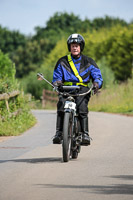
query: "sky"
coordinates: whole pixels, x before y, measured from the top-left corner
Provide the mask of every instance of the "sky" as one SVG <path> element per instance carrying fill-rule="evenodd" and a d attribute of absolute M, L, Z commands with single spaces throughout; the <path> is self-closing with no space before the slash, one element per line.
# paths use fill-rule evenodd
<path fill-rule="evenodd" d="M 56 13 L 54 12 L 66 12 L 69 14 L 73 13 L 74 15 L 81 17 L 79 18 L 83 20 L 86 18 L 92 20 L 97 17 L 103 17 L 106 15 L 113 17 L 118 17 L 125 20 L 125 21 L 130 22 L 133 20 L 133 0 L 0 0 L 0 25 L 7 28 L 12 31 L 13 30 L 15 30 L 26 35 L 32 35 L 35 33 L 34 29 L 36 26 L 45 27 L 46 23 L 49 19 L 51 17 Z"/>

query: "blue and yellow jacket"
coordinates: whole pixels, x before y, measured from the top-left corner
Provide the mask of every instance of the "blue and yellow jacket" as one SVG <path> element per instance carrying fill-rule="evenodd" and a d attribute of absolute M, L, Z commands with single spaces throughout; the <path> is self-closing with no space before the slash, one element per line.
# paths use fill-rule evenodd
<path fill-rule="evenodd" d="M 88 57 L 84 55 L 82 55 L 77 59 L 76 59 L 71 56 L 71 57 L 76 68 L 79 74 L 83 81 L 83 85 L 81 82 L 81 85 L 87 86 L 91 79 L 92 81 L 93 82 L 97 82 L 100 89 L 102 86 L 103 81 L 102 77 L 101 72 L 97 65 L 93 59 Z M 58 83 L 62 83 L 65 85 L 80 85 L 80 81 L 79 80 L 75 75 L 68 61 L 68 60 L 67 56 L 63 56 L 65 57 L 60 58 L 57 63 L 54 70 L 53 77 L 53 84 L 57 82 Z"/>

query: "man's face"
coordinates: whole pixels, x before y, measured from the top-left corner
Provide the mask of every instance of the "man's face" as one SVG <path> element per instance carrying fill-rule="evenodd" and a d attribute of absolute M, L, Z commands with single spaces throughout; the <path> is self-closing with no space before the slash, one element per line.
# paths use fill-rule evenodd
<path fill-rule="evenodd" d="M 76 57 L 80 56 L 80 44 L 75 43 L 73 43 L 71 44 L 70 45 L 71 54 L 74 56 L 78 56 Z"/>

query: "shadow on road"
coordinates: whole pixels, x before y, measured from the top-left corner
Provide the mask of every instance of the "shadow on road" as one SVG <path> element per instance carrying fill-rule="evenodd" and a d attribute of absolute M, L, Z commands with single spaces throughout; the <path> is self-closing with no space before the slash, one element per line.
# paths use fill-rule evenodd
<path fill-rule="evenodd" d="M 0 160 L 0 163 L 11 162 L 18 162 L 31 163 L 35 164 L 40 163 L 49 163 L 58 162 L 62 162 L 62 159 L 59 157 L 49 157 L 47 158 L 34 158 L 24 159 L 20 159 L 6 160 Z"/>
<path fill-rule="evenodd" d="M 44 188 L 51 188 L 68 189 L 82 189 L 82 192 L 84 190 L 83 189 L 87 191 L 84 191 L 85 192 L 91 193 L 95 193 L 109 195 L 121 194 L 122 195 L 133 195 L 133 184 L 117 184 L 108 186 L 96 185 L 64 185 L 48 184 L 37 184 L 38 186 L 42 186 Z"/>
<path fill-rule="evenodd" d="M 111 178 L 116 178 L 124 180 L 133 180 L 133 175 L 118 175 L 116 176 L 111 176 Z"/>

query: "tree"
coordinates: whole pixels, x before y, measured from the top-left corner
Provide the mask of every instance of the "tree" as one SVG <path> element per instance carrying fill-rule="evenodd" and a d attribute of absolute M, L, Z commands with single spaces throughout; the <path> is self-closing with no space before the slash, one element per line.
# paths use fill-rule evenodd
<path fill-rule="evenodd" d="M 0 48 L 3 52 L 4 53 L 8 53 L 10 55 L 20 46 L 25 46 L 25 45 L 27 41 L 26 37 L 22 34 L 18 32 L 20 31 L 10 31 L 6 28 L 2 28 L 0 25 Z"/>
<path fill-rule="evenodd" d="M 12 57 L 12 60 L 15 62 L 16 66 L 16 76 L 20 78 L 21 78 L 26 75 L 27 75 L 32 71 L 34 71 L 39 68 L 45 56 L 45 51 L 44 49 L 47 44 L 45 41 L 46 40 L 41 39 L 38 43 L 36 40 L 32 41 L 28 41 L 25 46 L 25 48 L 24 48 L 21 46 L 17 49 Z"/>
<path fill-rule="evenodd" d="M 115 40 L 112 41 L 112 47 L 109 51 L 107 56 L 108 62 L 114 72 L 116 80 L 121 81 L 125 81 L 129 78 L 132 78 L 133 59 L 133 58 L 133 26 L 131 26 L 127 29 L 125 28 L 120 30 L 117 32 Z"/>
<path fill-rule="evenodd" d="M 106 60 L 106 64 L 113 70 L 115 77 L 116 81 L 126 81 L 127 79 L 132 77 L 132 73 L 133 53 L 133 25 L 129 25 L 128 27 L 124 27 L 119 25 L 108 29 L 100 29 L 98 32 L 94 31 L 91 33 L 89 32 L 85 34 L 85 39 L 88 35 L 89 36 L 86 41 L 85 54 L 93 58 L 97 61 L 100 61 L 103 56 Z"/>
<path fill-rule="evenodd" d="M 3 53 L 0 49 L 0 93 L 3 93 L 7 91 L 9 92 L 10 91 L 18 86 L 16 81 L 15 78 L 16 69 L 15 68 L 15 64 L 13 64 L 11 60 L 9 58 L 7 54 L 3 54 Z"/>
<path fill-rule="evenodd" d="M 101 59 L 101 56 L 105 56 L 110 61 L 110 56 L 107 57 L 107 54 L 113 55 L 110 50 L 113 46 L 113 39 L 115 42 L 116 38 L 112 30 L 110 34 L 109 29 L 113 26 L 120 24 L 122 28 L 129 26 L 125 21 L 118 18 L 114 18 L 107 16 L 103 18 L 95 18 L 94 20 L 90 20 L 86 18 L 85 20 L 81 20 L 79 16 L 75 16 L 73 13 L 69 14 L 65 12 L 64 13 L 56 12 L 47 22 L 45 27 L 39 27 L 39 26 L 35 28 L 36 32 L 34 36 L 29 38 L 21 34 L 17 31 L 10 31 L 6 28 L 2 28 L 0 25 L 0 47 L 4 53 L 8 53 L 13 62 L 15 62 L 16 68 L 16 72 L 17 70 L 16 76 L 20 78 L 39 68 L 46 58 L 53 59 L 48 55 L 51 55 L 52 50 L 55 48 L 59 41 L 62 41 L 62 38 L 65 38 L 65 42 L 69 35 L 77 32 L 85 36 L 86 44 L 87 44 L 85 50 L 89 56 L 91 56 L 99 60 Z M 118 33 L 120 31 L 117 29 Z"/>
<path fill-rule="evenodd" d="M 124 20 L 117 18 L 110 17 L 106 15 L 104 18 L 94 18 L 94 20 L 92 20 L 92 25 L 93 29 L 96 29 L 97 30 L 104 27 L 105 28 L 109 28 L 113 26 L 119 25 L 123 26 L 127 26 L 128 25 L 127 22 L 124 21 Z"/>

